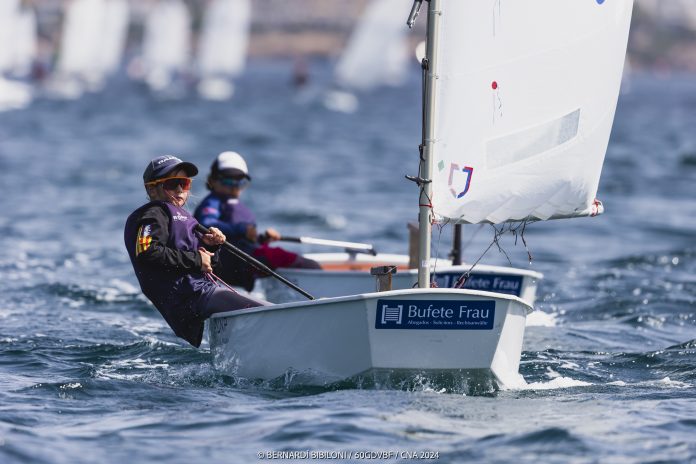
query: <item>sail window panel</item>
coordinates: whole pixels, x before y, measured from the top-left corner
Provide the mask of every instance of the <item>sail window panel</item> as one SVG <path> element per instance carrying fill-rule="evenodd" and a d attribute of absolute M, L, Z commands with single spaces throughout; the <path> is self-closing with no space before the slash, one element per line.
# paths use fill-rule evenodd
<path fill-rule="evenodd" d="M 510 165 L 549 151 L 577 137 L 580 118 L 580 108 L 562 117 L 532 128 L 489 141 L 486 145 L 487 166 L 490 170 Z"/>

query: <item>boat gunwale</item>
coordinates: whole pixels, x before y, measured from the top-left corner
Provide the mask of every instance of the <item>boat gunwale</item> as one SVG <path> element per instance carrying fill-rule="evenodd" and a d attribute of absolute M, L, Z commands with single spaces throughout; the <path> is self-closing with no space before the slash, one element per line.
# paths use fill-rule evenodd
<path fill-rule="evenodd" d="M 450 294 L 454 293 L 464 296 L 475 296 L 487 298 L 494 298 L 515 301 L 522 304 L 527 309 L 526 313 L 527 315 L 534 311 L 534 307 L 521 298 L 514 295 L 478 290 L 443 288 L 427 288 L 425 289 L 414 288 L 410 289 L 403 289 L 381 292 L 376 292 L 319 299 L 268 305 L 216 313 L 210 316 L 210 319 L 224 318 L 234 316 L 234 317 L 277 310 L 296 309 L 307 307 L 307 303 L 311 303 L 311 306 L 316 307 L 335 303 L 339 303 L 353 301 L 362 301 L 373 298 L 380 297 L 390 297 L 403 295 L 424 294 L 428 293 L 436 295 L 441 294 Z"/>
<path fill-rule="evenodd" d="M 497 274 L 509 276 L 519 275 L 538 280 L 542 280 L 545 276 L 541 273 L 536 271 L 487 265 L 483 268 L 484 265 L 477 265 L 472 272 L 482 274 Z M 280 268 L 276 270 L 282 275 L 288 271 L 302 275 L 310 275 L 318 273 L 326 273 L 333 276 L 338 275 L 352 276 L 358 274 L 368 273 L 368 270 L 342 270 L 320 269 L 284 268 Z M 451 272 L 462 271 L 458 266 L 447 266 L 445 267 L 438 267 L 431 272 L 433 274 L 439 274 L 447 272 Z M 417 269 L 409 269 L 396 273 L 403 275 L 408 274 L 417 273 Z M 349 266 L 351 263 L 342 263 Z M 366 263 L 355 263 L 358 265 Z M 388 266 L 393 264 L 384 264 Z"/>
<path fill-rule="evenodd" d="M 350 256 L 348 253 L 310 253 L 303 256 L 316 260 L 320 264 L 339 265 L 349 265 L 354 262 L 357 266 L 369 264 L 373 262 L 377 265 L 402 265 L 408 263 L 408 259 L 404 260 L 405 255 L 389 254 L 379 254 L 375 256 L 367 256 L 360 260 L 363 255 L 358 255 L 358 259 L 352 260 L 345 259 Z M 520 275 L 527 276 L 541 281 L 544 277 L 543 273 L 537 271 L 526 269 L 484 264 L 477 264 L 472 271 L 486 274 L 493 273 L 497 273 L 505 275 Z M 321 272 L 329 273 L 332 275 L 354 275 L 357 273 L 364 273 L 364 270 L 325 270 L 294 268 L 281 268 L 276 271 L 282 274 L 287 272 L 310 275 Z M 460 265 L 452 265 L 447 260 L 439 259 L 449 263 L 441 266 L 435 265 L 436 258 L 432 258 L 433 273 L 453 272 L 467 266 L 467 262 Z M 417 267 L 403 271 L 402 274 L 406 274 L 417 273 Z M 326 260 L 322 262 L 322 258 Z"/>

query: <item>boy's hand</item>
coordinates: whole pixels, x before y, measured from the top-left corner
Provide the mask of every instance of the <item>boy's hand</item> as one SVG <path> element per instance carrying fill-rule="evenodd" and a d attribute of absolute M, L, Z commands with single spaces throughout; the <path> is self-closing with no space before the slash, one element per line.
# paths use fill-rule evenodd
<path fill-rule="evenodd" d="M 210 227 L 207 234 L 202 235 L 202 241 L 207 245 L 213 246 L 222 244 L 226 241 L 226 236 L 218 229 L 214 227 Z"/>
<path fill-rule="evenodd" d="M 201 263 L 201 271 L 205 273 L 210 273 L 213 271 L 211 263 L 211 259 L 215 255 L 202 247 L 198 249 L 201 256 L 202 265 Z"/>
<path fill-rule="evenodd" d="M 281 234 L 276 230 L 272 228 L 268 228 L 265 232 L 265 237 L 266 241 L 276 241 L 281 239 Z"/>

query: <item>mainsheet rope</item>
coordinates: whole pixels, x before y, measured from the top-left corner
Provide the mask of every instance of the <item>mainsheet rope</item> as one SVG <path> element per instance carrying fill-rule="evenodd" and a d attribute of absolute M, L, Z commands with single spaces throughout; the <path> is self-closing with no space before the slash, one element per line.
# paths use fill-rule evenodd
<path fill-rule="evenodd" d="M 499 230 L 495 225 L 491 225 L 495 231 L 492 241 L 486 249 L 472 265 L 470 268 L 459 277 L 453 288 L 462 288 L 463 286 L 469 278 L 474 268 L 493 246 L 496 245 L 499 251 L 504 254 L 509 264 L 513 265 L 508 255 L 500 244 L 499 240 L 505 233 L 510 232 L 515 236 L 514 244 L 517 245 L 517 240 L 518 236 L 522 241 L 526 251 L 527 251 L 529 262 L 531 263 L 533 259 L 532 255 L 528 247 L 524 234 L 529 218 L 526 219 L 514 227 L 511 224 L 507 230 L 504 223 Z"/>
<path fill-rule="evenodd" d="M 205 276 L 215 284 L 218 286 L 223 285 L 235 293 L 239 293 L 236 290 L 229 285 L 223 280 L 212 272 L 207 272 L 209 273 L 205 273 Z"/>

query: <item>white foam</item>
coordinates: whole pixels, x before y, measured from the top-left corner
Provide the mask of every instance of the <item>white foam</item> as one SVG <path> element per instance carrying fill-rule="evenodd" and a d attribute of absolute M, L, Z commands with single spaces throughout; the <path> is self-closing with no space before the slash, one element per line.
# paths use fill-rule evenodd
<path fill-rule="evenodd" d="M 109 279 L 109 284 L 125 293 L 139 293 L 140 289 L 135 286 L 130 282 L 118 279 Z"/>
<path fill-rule="evenodd" d="M 515 386 L 509 390 L 547 390 L 562 389 L 576 387 L 590 386 L 593 384 L 567 377 L 557 377 L 547 382 L 540 382 L 526 383 L 525 385 Z"/>
<path fill-rule="evenodd" d="M 533 326 L 544 327 L 556 327 L 556 318 L 557 317 L 555 313 L 547 313 L 542 311 L 536 310 L 527 316 L 526 321 L 526 326 L 529 327 Z"/>
<path fill-rule="evenodd" d="M 155 319 L 139 317 L 134 321 L 120 321 L 120 325 L 134 335 L 148 339 L 148 335 L 157 334 L 162 332 L 165 325 L 162 321 Z"/>
<path fill-rule="evenodd" d="M 340 230 L 345 228 L 347 224 L 347 220 L 344 216 L 335 214 L 331 214 L 326 217 L 326 221 L 329 226 L 333 229 Z"/>
<path fill-rule="evenodd" d="M 73 389 L 82 388 L 82 387 L 81 383 L 77 382 L 78 383 L 70 383 L 62 385 L 59 388 L 62 390 Z"/>
<path fill-rule="evenodd" d="M 426 387 L 423 391 L 425 393 L 429 393 L 442 394 L 447 393 L 447 392 L 446 388 L 442 388 L 438 390 L 433 389 L 435 388 L 430 387 Z"/>
<path fill-rule="evenodd" d="M 655 381 L 646 383 L 650 384 L 667 387 L 674 388 L 690 388 L 691 385 L 683 382 L 671 380 L 669 377 L 663 377 L 665 378 Z"/>
<path fill-rule="evenodd" d="M 140 358 L 131 359 L 117 360 L 113 362 L 105 364 L 96 370 L 97 378 L 103 378 L 119 380 L 136 380 L 144 378 L 148 372 L 150 372 L 169 369 L 169 364 L 165 363 L 151 363 L 150 361 Z M 117 372 L 123 369 L 129 370 L 127 373 Z"/>
<path fill-rule="evenodd" d="M 679 388 L 677 389 L 691 388 L 692 385 L 684 382 L 671 380 L 669 377 L 665 377 L 657 380 L 644 381 L 630 384 L 623 381 L 614 381 L 607 384 L 608 385 L 625 387 L 623 386 L 646 386 L 662 388 Z"/>
<path fill-rule="evenodd" d="M 61 297 L 60 299 L 61 303 L 71 308 L 79 308 L 85 305 L 85 301 L 80 300 L 76 300 L 69 298 L 65 297 Z"/>

